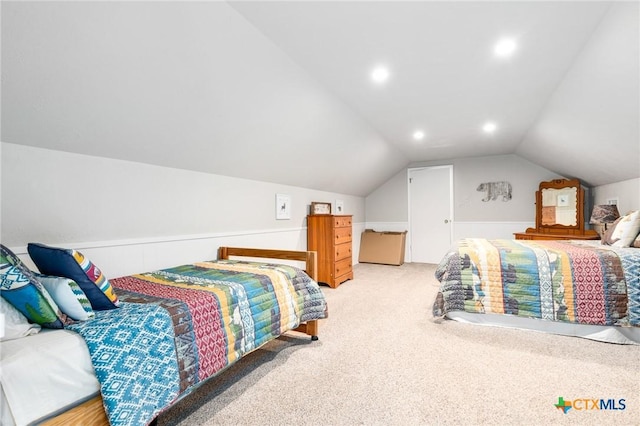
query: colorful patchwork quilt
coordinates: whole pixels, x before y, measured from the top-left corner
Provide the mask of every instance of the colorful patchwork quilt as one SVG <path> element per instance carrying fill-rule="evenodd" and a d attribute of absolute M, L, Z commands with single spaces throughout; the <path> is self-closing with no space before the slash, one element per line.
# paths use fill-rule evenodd
<path fill-rule="evenodd" d="M 436 277 L 440 282 L 440 289 L 433 306 L 434 316 L 439 317 L 451 311 L 464 311 L 472 313 L 486 313 L 510 315 L 571 323 L 625 326 L 640 326 L 640 249 L 605 246 L 595 242 L 572 240 L 568 241 L 463 239 L 459 241 L 443 258 L 436 271 Z"/>
<path fill-rule="evenodd" d="M 111 425 L 146 425 L 165 407 L 174 401 L 178 395 L 179 387 L 178 365 L 174 345 L 174 332 L 171 319 L 167 312 L 159 306 L 124 303 L 119 309 L 96 311 L 95 319 L 68 325 L 67 329 L 73 330 L 82 336 L 88 347 L 95 374 L 99 381 L 103 404 Z"/>
<path fill-rule="evenodd" d="M 190 391 L 199 383 L 215 375 L 254 349 L 309 320 L 321 319 L 327 317 L 327 305 L 319 286 L 300 269 L 290 266 L 229 260 L 199 263 L 118 278 L 110 280 L 123 306 L 118 309 L 100 312 L 95 321 L 88 321 L 73 326 L 87 341 L 101 387 L 106 412 L 112 425 L 146 425 L 161 412 Z M 123 361 L 118 349 L 135 354 L 129 361 Z"/>

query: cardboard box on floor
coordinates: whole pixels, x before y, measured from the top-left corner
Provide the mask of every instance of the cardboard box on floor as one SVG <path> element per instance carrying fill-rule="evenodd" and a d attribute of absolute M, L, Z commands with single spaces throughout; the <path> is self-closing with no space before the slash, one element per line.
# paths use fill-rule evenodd
<path fill-rule="evenodd" d="M 399 232 L 377 232 L 371 229 L 365 229 L 361 236 L 359 258 L 359 263 L 374 263 L 394 265 L 401 265 L 404 263 L 405 249 L 405 240 L 407 231 Z"/>

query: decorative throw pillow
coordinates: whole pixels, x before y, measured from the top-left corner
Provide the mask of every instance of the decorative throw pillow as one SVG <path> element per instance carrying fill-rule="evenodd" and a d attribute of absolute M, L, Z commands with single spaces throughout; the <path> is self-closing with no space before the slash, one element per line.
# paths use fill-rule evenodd
<path fill-rule="evenodd" d="M 611 236 L 612 241 L 611 245 L 617 247 L 629 247 L 637 236 L 640 231 L 640 210 L 635 210 L 621 217 L 614 230 Z"/>
<path fill-rule="evenodd" d="M 95 314 L 88 299 L 82 290 L 76 282 L 68 278 L 62 277 L 58 277 L 36 274 L 37 277 L 64 314 L 75 320 L 82 321 L 94 318 Z"/>
<path fill-rule="evenodd" d="M 29 243 L 27 248 L 30 256 L 42 274 L 65 277 L 74 281 L 78 284 L 89 300 L 94 310 L 105 310 L 117 308 L 119 304 L 118 298 L 110 283 L 99 269 L 81 253 L 72 249 L 57 248 L 35 243 Z"/>
<path fill-rule="evenodd" d="M 617 240 L 613 240 L 612 236 L 619 222 L 621 221 L 622 217 L 621 217 L 617 219 L 607 228 L 602 238 L 601 243 L 605 245 L 611 245 Z"/>
<path fill-rule="evenodd" d="M 4 316 L 4 328 L 0 330 L 0 341 L 12 340 L 38 333 L 41 329 L 41 325 L 30 323 L 25 316 L 21 313 L 6 300 L 2 297 L 0 297 L 0 311 Z"/>
<path fill-rule="evenodd" d="M 31 271 L 5 246 L 0 245 L 0 295 L 5 299 L 26 317 L 30 321 L 47 328 L 64 328 L 63 324 L 67 319 L 43 286 Z"/>

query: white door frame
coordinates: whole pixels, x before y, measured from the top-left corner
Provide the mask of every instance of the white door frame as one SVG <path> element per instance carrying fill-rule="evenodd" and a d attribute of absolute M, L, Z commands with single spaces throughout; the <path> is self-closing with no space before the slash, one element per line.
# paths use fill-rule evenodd
<path fill-rule="evenodd" d="M 407 178 L 408 202 L 407 208 L 408 212 L 409 238 L 409 256 L 408 262 L 413 262 L 413 254 L 412 241 L 413 237 L 411 234 L 412 225 L 411 208 L 411 189 L 410 180 L 412 171 L 417 171 L 427 169 L 449 168 L 449 186 L 450 190 L 449 197 L 449 206 L 451 217 L 449 218 L 450 224 L 450 241 L 453 241 L 454 231 L 454 223 L 453 219 L 454 215 L 454 195 L 453 164 L 447 165 L 415 167 L 407 169 Z"/>

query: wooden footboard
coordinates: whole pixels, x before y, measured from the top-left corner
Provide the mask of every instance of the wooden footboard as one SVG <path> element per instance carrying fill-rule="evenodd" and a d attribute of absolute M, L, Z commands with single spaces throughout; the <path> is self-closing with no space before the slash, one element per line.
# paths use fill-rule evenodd
<path fill-rule="evenodd" d="M 312 279 L 317 281 L 317 253 L 314 251 L 295 251 L 283 250 L 263 249 L 228 247 L 219 247 L 218 252 L 218 259 L 228 259 L 232 256 L 241 257 L 249 257 L 271 259 L 276 259 L 301 261 L 306 263 L 305 271 Z"/>
<path fill-rule="evenodd" d="M 220 247 L 218 251 L 218 259 L 228 259 L 231 257 L 246 257 L 272 259 L 279 259 L 305 262 L 305 270 L 312 279 L 317 281 L 317 256 L 315 251 L 295 251 L 264 249 L 241 248 L 229 247 Z M 45 421 L 41 424 L 47 426 L 63 426 L 76 425 L 109 426 L 109 422 L 103 407 L 101 396 L 97 396 L 55 417 Z M 317 340 L 318 330 L 318 320 L 313 320 L 300 325 L 295 331 L 303 332 L 311 336 L 312 340 Z"/>
<path fill-rule="evenodd" d="M 314 251 L 293 251 L 285 250 L 263 249 L 228 247 L 220 247 L 218 251 L 218 259 L 229 259 L 231 256 L 240 257 L 291 260 L 305 262 L 305 271 L 313 280 L 317 281 L 317 253 Z M 313 320 L 302 324 L 294 330 L 310 335 L 312 340 L 318 340 L 318 320 Z"/>

